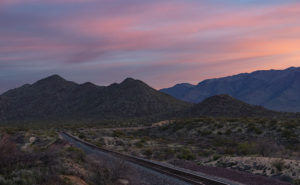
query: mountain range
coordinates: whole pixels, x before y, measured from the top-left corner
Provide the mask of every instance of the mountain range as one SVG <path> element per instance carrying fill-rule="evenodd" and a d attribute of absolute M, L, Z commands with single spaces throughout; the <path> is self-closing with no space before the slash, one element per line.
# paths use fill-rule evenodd
<path fill-rule="evenodd" d="M 190 107 L 190 103 L 178 100 L 164 93 L 157 91 L 141 81 L 128 78 L 119 84 L 116 83 L 106 87 L 102 86 L 98 86 L 91 83 L 78 84 L 73 82 L 68 81 L 57 75 L 54 75 L 38 81 L 31 85 L 27 84 L 19 88 L 8 91 L 0 96 L 0 119 L 2 122 L 9 121 L 32 121 L 45 120 L 60 121 L 69 120 L 76 121 L 81 120 L 94 122 L 94 121 L 106 119 L 120 119 L 148 117 L 159 117 L 164 115 L 171 114 L 177 111 Z"/>
<path fill-rule="evenodd" d="M 180 100 L 162 92 L 156 90 L 139 80 L 128 78 L 119 84 L 115 83 L 108 86 L 98 86 L 89 82 L 82 84 L 78 84 L 74 82 L 68 81 L 57 75 L 53 75 L 44 79 L 40 80 L 33 84 L 27 84 L 15 89 L 9 90 L 0 96 L 0 123 L 5 123 L 9 122 L 18 123 L 36 122 L 47 123 L 75 122 L 96 123 L 105 120 L 124 120 L 141 119 L 151 121 L 157 120 L 179 118 L 206 116 L 239 117 L 270 117 L 287 116 L 287 114 L 268 110 L 259 106 L 250 105 L 227 95 L 218 95 L 210 97 L 198 104 L 190 103 Z"/>
<path fill-rule="evenodd" d="M 189 102 L 196 103 L 202 102 L 205 99 L 212 96 L 222 94 L 226 94 L 250 104 L 262 106 L 272 110 L 288 112 L 300 112 L 300 68 L 292 67 L 284 70 L 267 70 L 257 71 L 250 73 L 244 73 L 232 76 L 205 80 L 196 85 L 192 85 L 187 83 L 178 84 L 170 88 L 159 90 L 178 99 Z"/>

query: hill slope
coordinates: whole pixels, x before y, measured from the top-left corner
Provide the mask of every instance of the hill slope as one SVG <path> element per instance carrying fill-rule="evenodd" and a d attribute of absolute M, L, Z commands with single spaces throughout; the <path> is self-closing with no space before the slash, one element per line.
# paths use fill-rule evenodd
<path fill-rule="evenodd" d="M 245 103 L 239 100 L 235 99 L 230 96 L 226 95 L 217 95 L 208 98 L 198 104 L 196 104 L 189 109 L 185 115 L 196 116 L 194 117 L 202 116 L 233 117 L 278 117 L 286 115 L 286 114 L 268 110 L 260 106 L 256 106 Z"/>
<path fill-rule="evenodd" d="M 60 121 L 81 120 L 94 122 L 95 121 L 105 119 L 119 119 L 151 117 L 157 117 L 165 115 L 170 115 L 175 112 L 190 107 L 191 104 L 178 100 L 166 94 L 157 91 L 141 81 L 129 78 L 118 84 L 113 84 L 107 87 L 97 86 L 91 83 L 77 84 L 66 80 L 57 75 L 54 75 L 41 80 L 31 85 L 25 85 L 19 88 L 8 91 L 0 96 L 0 121 L 4 122 L 8 121 Z"/>
<path fill-rule="evenodd" d="M 285 70 L 274 70 L 258 71 L 251 73 L 245 73 L 227 77 L 214 79 L 205 80 L 194 86 L 193 85 L 179 84 L 173 87 L 160 90 L 163 92 L 185 101 L 198 103 L 211 96 L 222 94 L 227 94 L 233 97 L 253 105 L 260 105 L 273 110 L 291 112 L 300 112 L 300 68 L 289 68 Z"/>

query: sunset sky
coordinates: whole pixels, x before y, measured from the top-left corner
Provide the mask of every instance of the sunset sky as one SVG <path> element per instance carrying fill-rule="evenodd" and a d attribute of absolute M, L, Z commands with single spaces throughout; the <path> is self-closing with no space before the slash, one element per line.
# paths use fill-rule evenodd
<path fill-rule="evenodd" d="M 299 0 L 177 0 L 0 0 L 0 93 L 23 84 L 32 82 L 52 74 L 58 74 L 69 80 L 81 83 L 89 81 L 99 85 L 105 85 L 115 82 L 119 82 L 128 77 L 140 79 L 156 88 L 168 87 L 181 82 L 197 83 L 204 79 L 229 75 L 261 69 L 282 69 L 292 66 L 300 66 L 300 5 Z"/>

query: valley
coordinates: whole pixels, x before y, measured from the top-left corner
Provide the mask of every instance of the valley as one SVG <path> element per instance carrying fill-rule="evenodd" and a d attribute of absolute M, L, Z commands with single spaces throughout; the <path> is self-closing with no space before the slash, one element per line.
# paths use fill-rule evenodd
<path fill-rule="evenodd" d="M 282 185 L 289 184 L 300 185 L 300 117 L 299 113 L 273 111 L 260 106 L 248 104 L 225 94 L 221 94 L 209 97 L 196 104 L 183 101 L 158 91 L 139 80 L 128 78 L 119 84 L 112 84 L 108 86 L 97 86 L 90 83 L 78 84 L 74 82 L 68 81 L 57 75 L 53 75 L 28 85 L 8 91 L 0 96 L 0 147 L 2 157 L 0 161 L 0 182 L 5 185 L 22 184 L 26 185 L 39 184 L 76 184 L 80 185 L 107 184 L 130 184 L 134 185 L 145 184 L 162 184 L 169 179 L 172 184 L 177 184 L 169 177 L 164 177 L 156 182 L 146 179 L 150 176 L 157 174 L 152 172 L 148 174 L 148 170 L 137 170 L 134 164 L 126 165 L 119 159 L 115 159 L 109 154 L 105 155 L 101 154 L 93 155 L 94 151 L 88 149 L 61 136 L 60 132 L 67 132 L 100 148 L 147 160 L 156 161 L 162 164 L 169 165 L 238 183 L 250 185 L 262 184 L 267 185 Z"/>

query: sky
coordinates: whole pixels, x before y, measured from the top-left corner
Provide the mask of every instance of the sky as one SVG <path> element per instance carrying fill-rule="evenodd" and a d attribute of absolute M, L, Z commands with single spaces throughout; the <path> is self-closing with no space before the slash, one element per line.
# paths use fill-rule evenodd
<path fill-rule="evenodd" d="M 89 81 L 99 85 L 106 85 L 116 82 L 120 82 L 127 77 L 131 77 L 142 80 L 157 89 L 173 86 L 177 83 L 188 82 L 194 84 L 206 79 L 265 69 L 283 69 L 292 66 L 300 66 L 300 2 L 295 0 L 161 0 L 0 0 L 0 93 L 27 83 L 31 83 L 53 74 L 58 74 L 69 80 L 81 83 Z"/>

